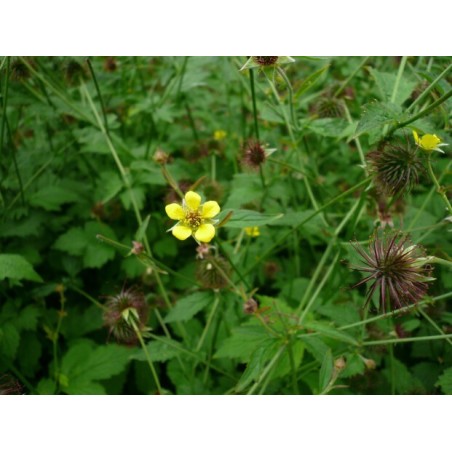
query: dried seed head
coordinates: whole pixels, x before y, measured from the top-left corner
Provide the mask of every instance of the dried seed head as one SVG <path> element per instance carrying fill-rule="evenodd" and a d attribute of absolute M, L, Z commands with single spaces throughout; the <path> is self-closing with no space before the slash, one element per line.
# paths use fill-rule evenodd
<path fill-rule="evenodd" d="M 412 149 L 409 143 L 399 145 L 388 143 L 382 143 L 377 150 L 372 151 L 366 155 L 370 165 L 370 170 L 374 177 L 375 183 L 380 192 L 392 196 L 409 192 L 419 181 L 420 175 L 426 171 L 423 164 L 414 149 Z"/>
<path fill-rule="evenodd" d="M 265 161 L 267 157 L 265 150 L 260 142 L 256 141 L 250 140 L 246 145 L 244 152 L 243 159 L 243 164 L 253 169 L 257 170 Z"/>
<path fill-rule="evenodd" d="M 11 65 L 10 69 L 11 73 L 11 79 L 19 82 L 28 79 L 30 76 L 30 72 L 28 68 L 25 63 L 18 59 L 15 59 L 11 61 Z M 31 64 L 32 64 L 32 61 L 27 61 Z"/>
<path fill-rule="evenodd" d="M 134 326 L 141 331 L 146 331 L 146 326 L 148 318 L 149 310 L 143 293 L 134 288 L 122 289 L 120 293 L 116 295 L 108 297 L 105 307 L 104 318 L 105 325 L 109 327 L 110 334 L 112 334 L 118 342 L 127 345 L 135 345 L 138 340 Z"/>
<path fill-rule="evenodd" d="M 153 158 L 154 162 L 155 162 L 162 165 L 168 163 L 169 157 L 169 155 L 165 152 L 162 150 L 158 150 L 154 153 Z"/>
<path fill-rule="evenodd" d="M 198 280 L 202 285 L 203 287 L 213 289 L 219 289 L 227 287 L 229 283 L 229 278 L 231 274 L 231 268 L 227 260 L 220 256 L 217 257 L 213 256 L 207 256 L 205 259 L 198 261 L 197 266 L 196 275 Z"/>
<path fill-rule="evenodd" d="M 334 367 L 337 372 L 340 372 L 345 369 L 346 365 L 346 363 L 345 359 L 341 356 L 334 361 Z"/>
<path fill-rule="evenodd" d="M 84 67 L 78 61 L 74 59 L 70 59 L 69 61 L 65 62 L 64 67 L 64 74 L 67 81 L 70 85 L 76 85 L 80 83 L 80 81 L 86 78 L 87 74 Z"/>
<path fill-rule="evenodd" d="M 104 70 L 107 72 L 115 72 L 117 69 L 117 61 L 114 57 L 110 56 L 108 58 L 107 56 L 104 62 Z"/>
<path fill-rule="evenodd" d="M 257 311 L 258 307 L 258 305 L 257 301 L 252 298 L 250 298 L 245 302 L 243 306 L 243 310 L 245 314 L 253 314 Z"/>
<path fill-rule="evenodd" d="M 23 386 L 14 378 L 10 374 L 5 374 L 0 376 L 0 395 L 18 395 L 23 394 Z"/>
<path fill-rule="evenodd" d="M 276 64 L 278 60 L 279 57 L 277 56 L 255 56 L 253 57 L 252 57 L 255 62 L 261 66 L 272 66 Z"/>
<path fill-rule="evenodd" d="M 351 288 L 373 281 L 367 292 L 366 306 L 375 292 L 379 290 L 379 307 L 382 312 L 386 312 L 387 307 L 393 310 L 418 302 L 426 295 L 428 288 L 428 283 L 434 279 L 430 277 L 432 269 L 428 264 L 429 260 L 426 256 L 422 247 L 410 243 L 407 236 L 399 232 L 392 231 L 379 237 L 376 233 L 372 238 L 367 252 L 356 242 L 352 244 L 361 257 L 361 261 L 365 266 L 354 266 L 350 268 L 369 274 Z"/>
<path fill-rule="evenodd" d="M 343 103 L 340 99 L 329 94 L 330 93 L 325 93 L 312 104 L 310 105 L 309 110 L 311 114 L 320 118 L 338 118 L 345 117 L 345 111 Z"/>

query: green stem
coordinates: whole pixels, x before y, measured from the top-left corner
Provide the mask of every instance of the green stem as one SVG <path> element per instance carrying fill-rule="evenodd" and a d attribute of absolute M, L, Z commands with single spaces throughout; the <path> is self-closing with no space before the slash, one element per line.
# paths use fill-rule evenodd
<path fill-rule="evenodd" d="M 400 83 L 406 64 L 408 58 L 407 56 L 403 56 L 401 60 L 396 78 L 393 88 L 392 94 L 390 100 L 391 103 L 394 103 L 396 99 Z"/>
<path fill-rule="evenodd" d="M 95 73 L 90 60 L 86 59 L 92 77 L 95 85 L 96 91 L 98 95 L 102 113 L 104 121 L 104 124 L 105 130 L 108 135 L 110 134 L 107 117 L 106 112 L 105 104 L 104 103 Z"/>
<path fill-rule="evenodd" d="M 253 108 L 254 128 L 255 132 L 255 136 L 257 141 L 260 141 L 259 133 L 259 129 L 257 115 L 256 98 L 255 89 L 254 74 L 253 69 L 249 70 L 249 75 L 251 91 Z"/>
<path fill-rule="evenodd" d="M 452 96 L 452 89 L 449 91 L 428 107 L 422 110 L 417 114 L 413 116 L 409 119 L 405 121 L 401 122 L 390 129 L 387 135 L 391 135 L 397 130 L 406 126 L 427 115 L 434 110 Z"/>
<path fill-rule="evenodd" d="M 247 395 L 252 395 L 255 391 L 257 388 L 276 364 L 280 358 L 283 352 L 285 351 L 286 345 L 283 345 L 277 352 L 273 357 L 272 359 L 267 365 L 260 375 L 258 379 L 248 392 Z"/>
<path fill-rule="evenodd" d="M 352 193 L 353 193 L 359 188 L 367 184 L 371 181 L 371 177 L 366 178 L 354 186 L 329 201 L 320 207 L 310 215 L 299 223 L 293 227 L 294 229 L 298 229 L 320 213 L 328 207 Z M 251 266 L 243 275 L 244 276 L 248 275 L 251 271 L 277 247 L 282 243 L 284 243 L 291 234 L 292 234 L 293 230 L 291 228 L 287 233 L 281 236 L 279 240 L 276 240 L 274 244 L 261 254 L 260 259 Z"/>
<path fill-rule="evenodd" d="M 289 105 L 292 123 L 296 130 L 298 127 L 295 114 L 293 100 L 293 89 L 290 81 L 287 76 L 287 75 L 283 69 L 279 66 L 278 65 L 277 70 L 278 72 L 284 80 L 289 92 Z"/>
<path fill-rule="evenodd" d="M 452 68 L 452 64 L 450 64 L 432 83 L 428 86 L 418 98 L 413 101 L 411 105 L 407 108 L 406 112 L 408 112 L 414 108 L 417 105 L 424 101 L 424 100 L 433 89 L 434 89 L 441 79 L 443 79 Z"/>
<path fill-rule="evenodd" d="M 362 166 L 366 175 L 368 177 L 368 173 L 367 166 L 363 150 L 360 141 L 359 137 L 355 137 L 354 140 L 356 146 L 358 151 L 361 163 Z M 342 103 L 346 117 L 347 120 L 349 124 L 352 124 L 353 122 L 351 115 L 345 101 L 342 102 Z"/>
<path fill-rule="evenodd" d="M 435 263 L 446 266 L 451 267 L 452 267 L 452 262 L 435 256 L 431 261 L 431 263 Z"/>
<path fill-rule="evenodd" d="M 362 342 L 361 346 L 370 346 L 376 345 L 395 344 L 402 343 L 417 342 L 435 340 L 439 340 L 443 339 L 452 338 L 452 334 L 446 334 L 442 335 L 429 336 L 415 337 L 406 338 L 388 339 Z"/>
<path fill-rule="evenodd" d="M 98 301 L 93 297 L 81 289 L 72 284 L 70 284 L 69 287 L 71 289 L 83 296 L 90 301 L 97 307 L 102 310 L 105 311 L 107 308 Z"/>
<path fill-rule="evenodd" d="M 344 90 L 350 81 L 361 69 L 366 63 L 370 57 L 366 56 L 356 68 L 339 87 L 333 95 L 333 97 L 338 97 L 340 93 Z"/>
<path fill-rule="evenodd" d="M 431 324 L 434 329 L 442 335 L 444 336 L 446 335 L 444 332 L 438 325 L 424 310 L 420 308 L 419 311 L 424 318 Z M 451 345 L 452 345 L 452 340 L 449 338 L 445 338 L 446 341 Z"/>
<path fill-rule="evenodd" d="M 312 307 L 324 285 L 325 285 L 329 278 L 332 272 L 339 257 L 340 253 L 337 253 L 333 260 L 333 261 L 321 281 L 318 285 L 316 290 L 300 316 L 297 324 L 302 324 L 304 319 Z"/>
<path fill-rule="evenodd" d="M 439 193 L 443 200 L 448 210 L 450 215 L 452 215 L 452 207 L 448 199 L 445 191 L 440 185 L 434 173 L 431 162 L 431 157 L 432 153 L 429 153 L 427 157 L 427 166 L 429 174 L 436 188 L 436 191 Z"/>
<path fill-rule="evenodd" d="M 208 318 L 204 329 L 196 347 L 195 351 L 198 352 L 201 350 L 203 344 L 211 325 L 215 314 L 219 305 L 220 301 L 220 296 L 218 290 L 213 293 L 215 294 L 214 299 L 214 305 L 213 305 Z"/>
<path fill-rule="evenodd" d="M 145 343 L 142 336 L 141 332 L 135 323 L 135 321 L 132 321 L 132 325 L 139 341 L 144 353 L 150 369 L 154 380 L 157 387 L 158 392 L 160 395 L 163 394 L 162 388 L 159 379 L 152 361 Z"/>
<path fill-rule="evenodd" d="M 408 230 L 411 230 L 429 203 L 437 187 L 433 186 L 424 200 L 421 206 L 416 213 L 416 214 L 408 227 Z M 448 164 L 441 174 L 438 180 L 439 184 L 445 176 L 449 171 L 450 167 L 452 164 L 452 160 L 450 160 Z"/>

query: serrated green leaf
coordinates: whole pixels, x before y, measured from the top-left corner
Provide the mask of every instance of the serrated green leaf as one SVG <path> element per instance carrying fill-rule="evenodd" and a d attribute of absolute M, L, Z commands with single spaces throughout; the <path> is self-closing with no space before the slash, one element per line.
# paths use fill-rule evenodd
<path fill-rule="evenodd" d="M 164 319 L 165 323 L 168 323 L 180 321 L 186 321 L 190 319 L 200 311 L 213 302 L 213 293 L 210 291 L 206 292 L 199 292 L 189 295 L 178 300 L 175 305 L 167 315 Z"/>
<path fill-rule="evenodd" d="M 383 133 L 383 126 L 393 124 L 403 120 L 401 108 L 393 104 L 378 102 L 371 102 L 373 103 L 366 104 L 363 109 L 363 114 L 356 128 L 355 137 L 375 129 L 380 129 Z"/>
<path fill-rule="evenodd" d="M 74 256 L 81 256 L 84 252 L 86 245 L 87 240 L 86 239 L 85 233 L 82 228 L 78 227 L 74 227 L 69 230 L 64 234 L 59 237 L 54 244 L 54 248 L 61 251 L 64 251 Z"/>
<path fill-rule="evenodd" d="M 0 280 L 7 278 L 15 279 L 20 280 L 25 279 L 37 282 L 43 282 L 42 278 L 36 273 L 32 266 L 25 258 L 20 255 L 14 254 L 0 254 Z"/>
<path fill-rule="evenodd" d="M 72 202 L 76 202 L 80 199 L 80 195 L 67 187 L 50 185 L 45 187 L 44 187 L 33 194 L 30 198 L 30 204 L 37 207 L 41 207 L 49 211 L 58 211 L 63 204 Z"/>
<path fill-rule="evenodd" d="M 10 323 L 8 323 L 0 326 L 0 357 L 7 358 L 11 360 L 15 357 L 18 347 L 19 347 L 20 337 L 18 330 Z"/>
<path fill-rule="evenodd" d="M 450 368 L 445 370 L 439 378 L 436 384 L 436 386 L 440 387 L 444 394 L 448 395 L 452 395 L 452 367 Z"/>
<path fill-rule="evenodd" d="M 60 381 L 64 392 L 68 394 L 101 394 L 105 393 L 101 385 L 92 383 L 98 380 L 107 379 L 124 371 L 131 356 L 132 350 L 115 344 L 111 344 L 103 346 L 96 346 L 91 342 L 85 340 L 71 347 L 62 360 Z"/>
<path fill-rule="evenodd" d="M 268 338 L 268 334 L 259 326 L 249 325 L 245 325 L 233 330 L 231 337 L 225 339 L 215 354 L 214 358 L 236 358 L 243 362 L 248 361 L 252 353 L 264 340 Z"/>
<path fill-rule="evenodd" d="M 158 341 L 155 340 L 151 341 L 146 345 L 151 361 L 156 362 L 165 362 L 176 357 L 180 355 L 183 345 L 174 340 L 165 337 Z M 138 352 L 131 356 L 131 358 L 140 361 L 146 361 L 146 356 L 143 350 L 138 351 Z"/>
<path fill-rule="evenodd" d="M 113 259 L 115 254 L 114 249 L 98 241 L 96 237 L 99 233 L 116 241 L 116 236 L 111 228 L 104 224 L 96 222 L 87 222 L 83 229 L 79 227 L 74 227 L 58 238 L 54 244 L 54 248 L 68 253 L 75 256 L 83 256 L 83 262 L 85 267 L 92 268 L 99 268 L 104 265 L 107 261 Z"/>
<path fill-rule="evenodd" d="M 273 357 L 277 350 L 279 343 L 273 338 L 269 338 L 264 341 L 251 355 L 250 359 L 247 364 L 246 368 L 237 385 L 237 390 L 242 391 L 254 380 L 262 373 L 266 364 Z"/>
<path fill-rule="evenodd" d="M 397 83 L 397 75 L 392 73 L 382 72 L 370 67 L 369 71 L 376 82 L 384 102 L 389 102 L 391 99 L 395 84 Z M 397 92 L 394 101 L 394 105 L 401 105 L 404 101 L 408 99 L 418 82 L 410 80 L 404 75 L 398 82 Z"/>

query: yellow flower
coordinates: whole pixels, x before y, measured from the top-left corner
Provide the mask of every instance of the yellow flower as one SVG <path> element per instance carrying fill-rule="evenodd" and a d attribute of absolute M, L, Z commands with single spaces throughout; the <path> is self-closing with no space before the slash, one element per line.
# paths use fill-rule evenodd
<path fill-rule="evenodd" d="M 256 237 L 260 235 L 260 232 L 259 227 L 255 226 L 253 227 L 247 227 L 245 228 L 245 232 L 248 236 L 252 237 Z"/>
<path fill-rule="evenodd" d="M 215 141 L 221 141 L 226 138 L 227 134 L 226 131 L 222 130 L 215 130 L 214 133 L 213 137 Z"/>
<path fill-rule="evenodd" d="M 173 235 L 180 240 L 185 240 L 192 235 L 198 243 L 207 243 L 211 241 L 215 235 L 215 225 L 218 221 L 213 219 L 220 211 L 220 207 L 216 201 L 208 201 L 201 205 L 201 196 L 195 192 L 189 190 L 185 195 L 182 205 L 174 203 L 165 206 L 165 210 L 168 216 L 174 220 L 178 220 L 178 223 L 170 229 Z"/>
<path fill-rule="evenodd" d="M 446 143 L 442 143 L 440 138 L 434 134 L 425 134 L 420 139 L 417 132 L 413 129 L 413 134 L 416 145 L 425 151 L 429 152 L 436 151 L 443 153 L 445 152 L 439 148 L 442 146 L 446 146 Z"/>

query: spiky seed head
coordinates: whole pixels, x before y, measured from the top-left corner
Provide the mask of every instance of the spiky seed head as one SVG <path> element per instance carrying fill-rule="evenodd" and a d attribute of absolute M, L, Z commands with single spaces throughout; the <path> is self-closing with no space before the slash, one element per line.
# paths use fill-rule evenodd
<path fill-rule="evenodd" d="M 253 57 L 252 57 L 255 62 L 261 66 L 271 66 L 276 64 L 278 60 L 279 57 L 277 56 L 255 56 Z"/>
<path fill-rule="evenodd" d="M 164 151 L 159 149 L 154 153 L 153 158 L 154 162 L 161 165 L 168 163 L 169 159 L 169 155 Z"/>
<path fill-rule="evenodd" d="M 418 155 L 409 143 L 401 144 L 382 143 L 377 150 L 372 151 L 366 155 L 369 162 L 370 172 L 373 174 L 376 185 L 381 192 L 387 195 L 393 196 L 410 192 L 413 187 L 419 183 L 420 175 L 425 172 L 424 166 Z"/>
<path fill-rule="evenodd" d="M 196 277 L 203 287 L 213 289 L 221 289 L 227 287 L 229 283 L 229 278 L 231 274 L 231 268 L 229 262 L 221 256 L 207 256 L 206 258 L 197 262 Z"/>
<path fill-rule="evenodd" d="M 5 374 L 0 376 L 0 395 L 18 395 L 23 394 L 23 386 L 14 378 L 10 374 Z"/>
<path fill-rule="evenodd" d="M 245 147 L 244 151 L 243 160 L 243 164 L 253 169 L 257 170 L 266 160 L 267 156 L 265 150 L 260 142 L 253 140 L 249 140 Z"/>
<path fill-rule="evenodd" d="M 372 237 L 367 251 L 355 241 L 352 245 L 361 257 L 363 266 L 350 266 L 354 270 L 361 271 L 368 275 L 353 286 L 354 288 L 366 283 L 372 282 L 367 291 L 366 306 L 370 301 L 375 292 L 379 291 L 379 308 L 384 313 L 387 309 L 394 310 L 416 303 L 424 297 L 428 290 L 428 283 L 434 279 L 430 277 L 432 269 L 429 263 L 430 257 L 426 257 L 425 252 L 423 248 L 410 242 L 407 236 L 400 232 L 392 231 L 385 234 L 376 233 Z"/>
<path fill-rule="evenodd" d="M 106 309 L 104 313 L 104 321 L 110 332 L 118 342 L 127 345 L 135 345 L 138 340 L 134 325 L 140 331 L 145 331 L 148 319 L 149 309 L 143 293 L 137 289 L 133 288 L 122 289 L 120 293 L 112 296 L 108 297 L 105 305 Z"/>
<path fill-rule="evenodd" d="M 118 67 L 117 61 L 115 57 L 109 56 L 108 58 L 107 56 L 104 62 L 104 70 L 107 72 L 115 72 L 117 69 L 117 65 Z"/>

